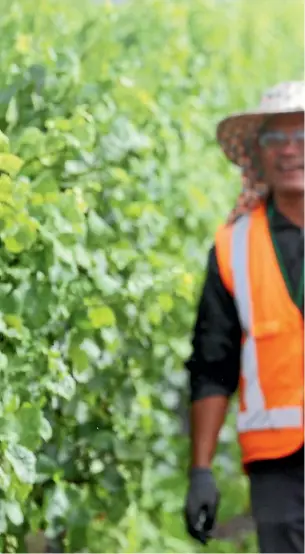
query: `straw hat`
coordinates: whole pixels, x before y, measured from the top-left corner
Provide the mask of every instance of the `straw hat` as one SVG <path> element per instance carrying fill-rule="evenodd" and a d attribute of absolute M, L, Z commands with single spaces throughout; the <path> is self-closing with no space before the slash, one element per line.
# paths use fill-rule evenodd
<path fill-rule="evenodd" d="M 253 110 L 242 113 L 234 113 L 220 122 L 217 128 L 217 139 L 226 156 L 236 165 L 243 166 L 245 157 L 249 157 L 249 149 L 257 138 L 260 129 L 268 117 L 273 115 L 280 114 L 304 112 L 305 102 L 305 89 L 303 81 L 293 81 L 279 84 L 268 90 L 262 97 L 259 107 Z"/>

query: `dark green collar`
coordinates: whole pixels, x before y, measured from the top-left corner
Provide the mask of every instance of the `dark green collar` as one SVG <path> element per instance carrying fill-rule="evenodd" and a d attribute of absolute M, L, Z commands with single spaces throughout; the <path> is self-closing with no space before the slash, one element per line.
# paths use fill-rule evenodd
<path fill-rule="evenodd" d="M 282 256 L 274 231 L 274 224 L 275 209 L 274 204 L 272 198 L 270 198 L 267 203 L 267 214 L 270 232 L 274 248 L 281 272 L 283 276 L 284 280 L 290 296 L 292 300 L 299 309 L 301 309 L 303 304 L 304 284 L 304 262 L 302 267 L 302 271 L 299 284 L 296 291 L 294 291 L 286 269 Z"/>

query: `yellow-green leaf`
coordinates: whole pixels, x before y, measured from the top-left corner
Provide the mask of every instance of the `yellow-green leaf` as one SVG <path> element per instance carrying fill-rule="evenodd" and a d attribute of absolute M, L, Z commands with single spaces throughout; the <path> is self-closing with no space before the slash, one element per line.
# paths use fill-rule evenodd
<path fill-rule="evenodd" d="M 89 318 L 93 327 L 96 328 L 113 326 L 116 322 L 115 314 L 109 307 L 105 306 L 99 307 L 91 307 L 88 312 Z"/>
<path fill-rule="evenodd" d="M 30 35 L 24 34 L 19 34 L 16 39 L 15 47 L 17 52 L 24 54 L 28 53 L 31 47 L 32 43 L 32 38 Z"/>
<path fill-rule="evenodd" d="M 24 249 L 24 245 L 18 241 L 15 237 L 11 236 L 9 236 L 4 238 L 4 245 L 6 250 L 13 253 L 19 253 L 23 251 Z"/>
<path fill-rule="evenodd" d="M 164 294 L 159 295 L 158 300 L 161 307 L 163 311 L 167 313 L 171 311 L 173 309 L 173 305 L 174 305 L 172 297 L 170 295 L 166 294 L 162 293 Z"/>
<path fill-rule="evenodd" d="M 23 324 L 22 320 L 19 316 L 12 314 L 8 314 L 4 315 L 4 320 L 8 326 L 20 331 L 22 330 Z"/>
<path fill-rule="evenodd" d="M 161 323 L 162 317 L 161 312 L 159 306 L 155 305 L 153 305 L 148 309 L 147 313 L 148 321 L 154 325 L 157 325 Z"/>
<path fill-rule="evenodd" d="M 196 203 L 199 208 L 205 208 L 207 205 L 208 199 L 199 188 L 194 186 L 190 186 L 189 189 L 189 193 L 192 199 Z"/>
<path fill-rule="evenodd" d="M 1 131 L 0 132 L 0 151 L 3 153 L 7 153 L 9 150 L 9 140 L 7 136 Z"/>
<path fill-rule="evenodd" d="M 0 171 L 3 171 L 11 175 L 16 175 L 19 171 L 23 164 L 23 160 L 17 156 L 10 154 L 4 153 L 0 153 Z"/>

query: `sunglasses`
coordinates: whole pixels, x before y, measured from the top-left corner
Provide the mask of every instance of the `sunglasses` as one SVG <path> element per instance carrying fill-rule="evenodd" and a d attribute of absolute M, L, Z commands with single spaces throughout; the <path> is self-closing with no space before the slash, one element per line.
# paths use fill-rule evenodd
<path fill-rule="evenodd" d="M 264 148 L 273 148 L 280 147 L 286 144 L 291 141 L 302 147 L 304 146 L 304 129 L 300 129 L 291 133 L 287 133 L 283 131 L 266 131 L 260 135 L 258 141 L 260 146 Z"/>

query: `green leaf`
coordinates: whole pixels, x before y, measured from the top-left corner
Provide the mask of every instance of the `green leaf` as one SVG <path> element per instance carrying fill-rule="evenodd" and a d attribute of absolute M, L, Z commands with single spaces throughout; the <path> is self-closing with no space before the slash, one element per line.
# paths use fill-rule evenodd
<path fill-rule="evenodd" d="M 5 492 L 6 491 L 7 491 L 10 485 L 11 480 L 9 475 L 5 472 L 3 468 L 0 467 L 0 489 Z"/>
<path fill-rule="evenodd" d="M 90 211 L 88 215 L 88 227 L 90 231 L 94 234 L 99 237 L 102 236 L 108 236 L 112 234 L 113 234 L 111 228 L 94 210 L 90 210 Z"/>
<path fill-rule="evenodd" d="M 74 552 L 87 548 L 88 540 L 88 535 L 90 527 L 91 519 L 91 515 L 90 511 L 86 505 L 80 503 L 73 506 L 73 510 L 69 517 L 69 530 L 67 535 L 67 539 L 69 546 L 69 551 Z"/>
<path fill-rule="evenodd" d="M 30 450 L 35 451 L 39 444 L 40 440 L 41 419 L 41 415 L 40 408 L 37 406 L 28 404 L 24 404 L 24 405 L 20 407 L 17 413 L 18 426 L 19 430 L 19 443 Z"/>
<path fill-rule="evenodd" d="M 70 374 L 66 374 L 61 377 L 59 381 L 54 382 L 50 381 L 47 384 L 47 389 L 54 394 L 67 400 L 71 399 L 75 393 L 76 385 L 74 378 Z"/>
<path fill-rule="evenodd" d="M 167 294 L 160 294 L 158 298 L 159 303 L 163 311 L 167 313 L 173 310 L 174 304 L 173 300 L 171 296 Z"/>
<path fill-rule="evenodd" d="M 103 294 L 104 297 L 112 295 L 119 291 L 121 286 L 120 281 L 113 278 L 107 275 L 104 275 L 98 268 L 91 272 L 92 276 L 97 287 Z"/>
<path fill-rule="evenodd" d="M 9 140 L 7 136 L 1 131 L 0 132 L 0 152 L 5 153 L 9 152 Z"/>
<path fill-rule="evenodd" d="M 16 429 L 16 421 L 14 417 L 9 412 L 9 410 L 6 410 L 6 416 L 4 417 L 0 417 L 0 441 L 5 441 L 18 442 L 19 432 L 18 434 L 18 429 Z"/>
<path fill-rule="evenodd" d="M 44 454 L 40 453 L 37 458 L 37 463 L 36 467 L 37 473 L 37 482 L 43 482 L 52 478 L 52 480 L 54 476 L 58 471 L 58 466 L 55 460 Z"/>
<path fill-rule="evenodd" d="M 170 348 L 171 347 L 176 354 L 182 359 L 187 359 L 191 353 L 191 345 L 188 339 L 186 338 L 180 339 L 176 339 L 174 338 L 169 341 Z"/>
<path fill-rule="evenodd" d="M 80 345 L 80 347 L 81 351 L 85 352 L 89 358 L 93 361 L 97 361 L 101 355 L 101 351 L 99 347 L 93 340 L 89 339 L 84 339 Z"/>
<path fill-rule="evenodd" d="M 149 322 L 150 322 L 154 325 L 159 325 L 162 319 L 162 315 L 160 309 L 161 308 L 157 305 L 151 305 L 147 311 L 147 315 Z"/>
<path fill-rule="evenodd" d="M 22 252 L 23 248 L 23 244 L 20 242 L 14 237 L 8 236 L 10 237 L 5 237 L 4 241 L 5 249 L 9 252 L 18 254 L 18 253 Z"/>
<path fill-rule="evenodd" d="M 21 445 L 15 444 L 10 444 L 4 454 L 6 458 L 11 464 L 18 479 L 23 483 L 32 484 L 35 482 L 36 474 L 35 467 L 36 463 L 36 459 L 34 454 L 28 449 Z"/>
<path fill-rule="evenodd" d="M 8 107 L 6 114 L 6 121 L 12 126 L 16 125 L 18 121 L 19 116 L 17 102 L 16 97 L 13 96 L 10 101 Z"/>
<path fill-rule="evenodd" d="M 12 154 L 6 153 L 0 153 L 0 171 L 3 171 L 7 173 L 12 176 L 16 175 L 19 171 L 21 168 L 23 164 L 23 160 L 17 156 Z"/>
<path fill-rule="evenodd" d="M 8 326 L 17 330 L 20 331 L 22 330 L 23 324 L 21 317 L 17 315 L 13 314 L 5 314 L 4 319 L 5 322 Z"/>
<path fill-rule="evenodd" d="M 6 355 L 0 352 L 0 371 L 5 370 L 7 367 L 8 363 L 8 359 Z"/>
<path fill-rule="evenodd" d="M 89 364 L 89 359 L 87 353 L 81 349 L 79 345 L 73 345 L 70 349 L 70 356 L 71 360 L 73 363 L 73 369 L 80 372 L 84 371 L 88 368 Z"/>
<path fill-rule="evenodd" d="M 48 441 L 51 439 L 52 435 L 52 428 L 49 422 L 45 417 L 41 417 L 40 426 L 40 435 L 44 441 Z"/>
<path fill-rule="evenodd" d="M 34 182 L 33 186 L 35 193 L 41 194 L 42 196 L 49 195 L 52 193 L 56 195 L 59 191 L 58 184 L 52 172 L 48 170 L 41 172 L 41 173 Z"/>
<path fill-rule="evenodd" d="M 24 520 L 23 514 L 19 503 L 15 501 L 6 501 L 5 504 L 5 508 L 6 514 L 8 518 L 14 525 L 18 526 L 22 524 Z"/>
<path fill-rule="evenodd" d="M 115 325 L 116 321 L 115 315 L 111 308 L 104 306 L 99 307 L 93 307 L 89 308 L 88 313 L 89 318 L 93 327 L 93 328 L 97 329 L 103 327 L 109 327 Z"/>
<path fill-rule="evenodd" d="M 0 499 L 0 535 L 5 533 L 7 530 L 6 508 L 6 504 L 4 500 Z"/>
<path fill-rule="evenodd" d="M 67 495 L 62 485 L 58 484 L 53 491 L 51 491 L 48 495 L 46 503 L 46 520 L 51 523 L 55 519 L 62 517 L 64 517 L 67 512 L 69 508 L 69 500 Z"/>

